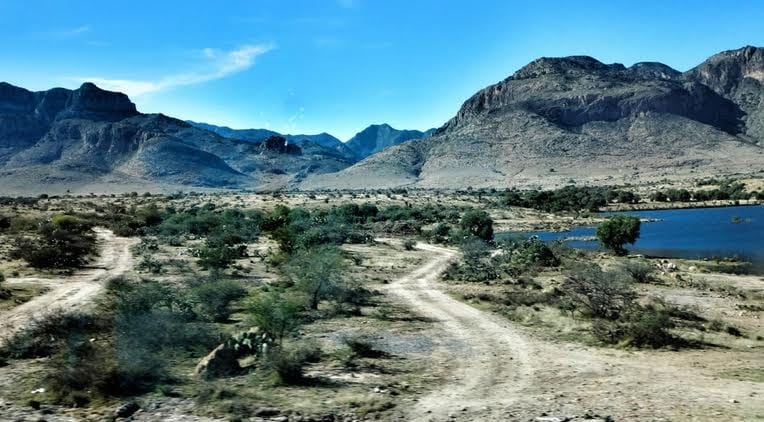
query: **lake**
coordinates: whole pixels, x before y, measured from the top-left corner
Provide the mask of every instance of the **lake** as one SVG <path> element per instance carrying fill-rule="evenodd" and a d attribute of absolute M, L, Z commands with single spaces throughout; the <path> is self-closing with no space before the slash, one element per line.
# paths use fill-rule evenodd
<path fill-rule="evenodd" d="M 695 259 L 718 257 L 736 257 L 753 263 L 752 270 L 758 273 L 764 273 L 764 205 L 729 207 L 615 212 L 603 214 L 610 215 L 626 214 L 658 221 L 642 223 L 640 237 L 634 245 L 626 245 L 630 252 L 653 256 Z M 595 236 L 595 226 L 582 226 L 563 232 L 528 232 L 523 234 L 527 236 L 534 235 L 545 241 L 575 238 L 575 240 L 565 240 L 570 246 L 593 249 L 600 247 L 596 240 L 580 240 Z"/>

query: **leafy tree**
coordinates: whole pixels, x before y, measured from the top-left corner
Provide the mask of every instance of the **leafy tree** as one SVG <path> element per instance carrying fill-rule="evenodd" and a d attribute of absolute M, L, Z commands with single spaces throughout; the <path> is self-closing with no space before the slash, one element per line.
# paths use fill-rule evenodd
<path fill-rule="evenodd" d="M 318 304 L 322 299 L 338 296 L 343 289 L 342 280 L 343 273 L 347 267 L 340 250 L 334 246 L 321 246 L 310 250 L 301 250 L 294 254 L 287 263 L 285 269 L 286 274 L 299 290 L 308 295 L 309 308 L 313 310 L 318 309 Z"/>
<path fill-rule="evenodd" d="M 250 318 L 252 322 L 256 326 L 279 344 L 281 344 L 286 336 L 298 328 L 300 321 L 299 313 L 303 308 L 302 301 L 298 300 L 292 296 L 285 295 L 273 290 L 269 291 L 263 292 L 253 298 L 249 305 Z"/>
<path fill-rule="evenodd" d="M 599 224 L 596 231 L 596 235 L 602 245 L 610 249 L 618 255 L 623 255 L 627 252 L 624 247 L 625 244 L 633 244 L 638 238 L 640 234 L 640 221 L 637 217 L 625 215 L 619 215 L 608 219 Z"/>
<path fill-rule="evenodd" d="M 493 239 L 493 221 L 488 213 L 481 210 L 470 210 L 465 213 L 460 222 L 460 227 L 465 234 L 489 241 Z"/>

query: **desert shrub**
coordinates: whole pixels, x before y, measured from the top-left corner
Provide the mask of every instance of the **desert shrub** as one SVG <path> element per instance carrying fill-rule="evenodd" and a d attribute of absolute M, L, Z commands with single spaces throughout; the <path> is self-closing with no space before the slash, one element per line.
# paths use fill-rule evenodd
<path fill-rule="evenodd" d="M 406 239 L 403 243 L 404 250 L 411 251 L 415 250 L 416 243 L 417 242 L 412 239 Z"/>
<path fill-rule="evenodd" d="M 655 267 L 648 262 L 643 260 L 629 260 L 623 265 L 623 269 L 636 283 L 651 283 L 654 279 Z"/>
<path fill-rule="evenodd" d="M 0 274 L 0 300 L 4 300 L 10 298 L 11 296 L 11 291 L 9 290 L 4 288 L 5 277 L 3 273 L 1 271 Z"/>
<path fill-rule="evenodd" d="M 245 297 L 247 292 L 239 283 L 232 281 L 219 281 L 200 284 L 191 290 L 191 294 L 197 303 L 198 313 L 203 316 L 212 321 L 219 322 L 226 321 L 230 315 L 229 304 L 234 301 Z"/>
<path fill-rule="evenodd" d="M 370 358 L 377 358 L 385 356 L 385 352 L 380 350 L 375 347 L 373 342 L 367 337 L 356 335 L 350 335 L 342 338 L 343 343 L 348 347 L 353 354 L 359 357 Z"/>
<path fill-rule="evenodd" d="M 611 250 L 618 255 L 623 255 L 627 252 L 624 248 L 625 243 L 632 244 L 636 241 L 640 234 L 640 221 L 638 217 L 624 215 L 620 215 L 609 218 L 598 225 L 596 231 L 596 235 L 601 244 Z"/>
<path fill-rule="evenodd" d="M 103 344 L 83 338 L 66 343 L 50 360 L 49 365 L 55 369 L 45 378 L 56 400 L 62 404 L 72 406 L 79 406 L 83 397 L 87 399 L 92 395 L 115 396 L 129 396 L 149 392 L 160 382 L 169 378 L 164 363 L 158 355 L 147 353 L 143 350 L 134 350 L 116 349 L 107 342 Z"/>
<path fill-rule="evenodd" d="M 18 332 L 7 341 L 0 352 L 0 356 L 8 358 L 33 358 L 50 356 L 60 348 L 63 343 L 67 342 L 71 338 L 87 337 L 87 333 L 95 332 L 103 327 L 105 322 L 91 315 L 79 313 L 72 313 L 56 312 L 43 319 L 33 321 L 30 327 Z"/>
<path fill-rule="evenodd" d="M 317 361 L 320 357 L 321 353 L 319 349 L 314 346 L 310 346 L 290 344 L 274 348 L 266 355 L 265 366 L 271 370 L 277 382 L 286 385 L 300 384 L 305 382 L 304 371 L 307 364 Z"/>
<path fill-rule="evenodd" d="M 560 260 L 547 245 L 547 244 L 535 237 L 521 240 L 510 240 L 501 242 L 500 246 L 503 253 L 496 256 L 492 259 L 500 274 L 512 277 L 517 277 L 531 270 L 544 267 L 555 267 L 560 265 Z"/>
<path fill-rule="evenodd" d="M 147 271 L 153 274 L 160 274 L 163 269 L 163 263 L 156 259 L 151 256 L 144 256 L 141 261 L 137 264 L 136 268 L 141 271 Z"/>
<path fill-rule="evenodd" d="M 657 348 L 667 346 L 678 346 L 682 344 L 681 340 L 671 334 L 669 330 L 675 327 L 669 310 L 651 305 L 647 306 L 634 305 L 618 320 L 595 320 L 592 327 L 592 334 L 599 340 L 607 344 L 614 344 L 618 343 L 636 347 L 646 347 Z"/>
<path fill-rule="evenodd" d="M 308 297 L 308 305 L 310 309 L 316 310 L 320 301 L 324 299 L 335 299 L 344 293 L 348 287 L 344 275 L 347 265 L 341 251 L 336 246 L 323 246 L 309 250 L 302 250 L 294 254 L 286 264 L 284 268 L 285 273 L 296 288 Z"/>
<path fill-rule="evenodd" d="M 656 348 L 670 345 L 676 343 L 676 339 L 670 334 L 669 329 L 673 328 L 674 326 L 669 313 L 665 309 L 661 309 L 650 306 L 643 307 L 639 306 L 633 308 L 631 312 L 627 315 L 624 336 L 627 342 L 632 345 L 639 347 L 643 347 L 647 346 Z"/>
<path fill-rule="evenodd" d="M 443 223 L 439 223 L 434 226 L 429 235 L 431 241 L 437 243 L 448 243 L 450 239 L 451 233 L 451 227 L 447 224 Z"/>
<path fill-rule="evenodd" d="M 248 309 L 251 322 L 279 344 L 281 344 L 286 336 L 290 334 L 298 328 L 301 322 L 300 317 L 300 313 L 304 308 L 304 301 L 291 295 L 280 293 L 274 290 L 271 290 L 261 293 L 253 297 L 249 303 Z"/>
<path fill-rule="evenodd" d="M 488 242 L 493 239 L 493 221 L 487 212 L 480 210 L 468 210 L 462 217 L 459 224 L 463 234 L 463 236 L 473 236 Z"/>
<path fill-rule="evenodd" d="M 502 204 L 506 206 L 515 206 L 533 208 L 549 212 L 576 211 L 586 210 L 591 211 L 596 211 L 610 202 L 631 203 L 639 202 L 640 197 L 632 192 L 604 187 L 585 187 L 567 186 L 559 189 L 545 191 L 531 190 L 527 191 L 511 190 L 506 191 L 502 199 Z"/>
<path fill-rule="evenodd" d="M 3 215 L 0 215 L 0 231 L 4 231 L 9 229 L 11 226 L 11 218 L 7 216 Z"/>
<path fill-rule="evenodd" d="M 466 261 L 462 264 L 452 263 L 446 270 L 442 276 L 444 280 L 449 280 L 469 282 L 487 282 L 498 279 L 499 277 L 495 267 L 485 260 L 475 260 L 471 261 Z"/>
<path fill-rule="evenodd" d="M 12 258 L 25 260 L 31 266 L 37 268 L 71 268 L 83 266 L 87 261 L 89 256 L 95 253 L 96 249 L 95 237 L 93 233 L 89 222 L 74 216 L 58 214 L 48 221 L 42 223 L 38 226 L 37 234 L 34 238 L 24 237 L 18 237 L 14 243 L 14 248 L 10 254 Z"/>
<path fill-rule="evenodd" d="M 218 238 L 208 238 L 203 246 L 199 249 L 193 252 L 199 258 L 198 263 L 202 268 L 215 271 L 219 271 L 229 267 L 235 260 L 246 255 L 246 245 L 230 245 Z"/>
<path fill-rule="evenodd" d="M 635 302 L 636 294 L 630 286 L 626 283 L 622 274 L 617 272 L 606 272 L 596 265 L 580 265 L 574 271 L 562 284 L 561 289 L 568 299 L 586 314 L 596 318 L 615 320 Z"/>

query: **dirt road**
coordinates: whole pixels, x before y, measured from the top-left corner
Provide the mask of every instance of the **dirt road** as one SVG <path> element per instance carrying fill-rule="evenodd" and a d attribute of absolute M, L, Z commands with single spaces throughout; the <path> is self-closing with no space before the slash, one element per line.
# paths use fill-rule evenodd
<path fill-rule="evenodd" d="M 130 238 L 117 237 L 109 230 L 97 228 L 96 232 L 100 250 L 100 254 L 91 266 L 70 276 L 57 278 L 8 278 L 6 284 L 35 284 L 42 285 L 50 289 L 42 295 L 0 314 L 0 346 L 14 334 L 26 327 L 32 322 L 56 311 L 65 310 L 69 311 L 77 309 L 89 304 L 92 300 L 102 289 L 107 280 L 121 275 L 130 270 L 134 264 L 129 248 L 138 240 Z"/>
<path fill-rule="evenodd" d="M 418 248 L 430 253 L 432 257 L 426 264 L 404 277 L 388 285 L 387 292 L 401 299 L 417 312 L 438 322 L 436 333 L 429 333 L 440 346 L 432 357 L 434 365 L 443 365 L 451 369 L 451 378 L 404 409 L 405 420 L 424 421 L 463 420 L 496 421 L 519 420 L 559 421 L 575 419 L 656 420 L 748 420 L 764 413 L 761 383 L 720 378 L 702 362 L 729 359 L 726 350 L 656 351 L 629 351 L 589 347 L 573 343 L 552 342 L 541 338 L 525 327 L 516 327 L 505 318 L 482 311 L 452 298 L 438 289 L 438 276 L 457 255 L 453 250 L 419 243 Z M 750 366 L 755 367 L 764 363 L 764 354 L 752 352 Z"/>

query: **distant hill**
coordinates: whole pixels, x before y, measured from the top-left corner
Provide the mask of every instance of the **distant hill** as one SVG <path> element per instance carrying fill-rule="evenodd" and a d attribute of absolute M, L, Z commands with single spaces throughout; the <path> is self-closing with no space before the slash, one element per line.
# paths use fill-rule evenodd
<path fill-rule="evenodd" d="M 416 130 L 398 130 L 387 124 L 372 125 L 353 136 L 346 144 L 355 154 L 360 160 L 381 151 L 391 146 L 397 145 L 410 140 L 426 138 L 434 132 L 434 128 L 424 132 Z"/>
<path fill-rule="evenodd" d="M 536 59 L 503 81 L 479 91 L 465 102 L 454 117 L 426 139 L 390 147 L 336 174 L 317 175 L 303 182 L 302 188 L 371 188 L 405 186 L 432 188 L 495 187 L 551 187 L 574 183 L 601 184 L 654 182 L 659 180 L 758 173 L 764 170 L 764 48 L 745 47 L 715 55 L 690 71 L 682 73 L 663 64 L 652 62 L 638 63 L 628 68 L 620 64 L 604 64 L 593 58 L 584 56 Z"/>
<path fill-rule="evenodd" d="M 192 121 L 187 121 L 190 125 L 210 131 L 227 138 L 251 141 L 261 141 L 271 136 L 282 136 L 288 140 L 299 144 L 305 141 L 310 141 L 321 146 L 335 150 L 348 159 L 355 161 L 356 157 L 355 153 L 346 146 L 342 141 L 327 133 L 323 133 L 312 135 L 297 134 L 299 135 L 283 134 L 266 129 L 232 129 L 228 127 L 196 122 Z"/>
<path fill-rule="evenodd" d="M 89 82 L 74 90 L 55 88 L 48 91 L 34 92 L 5 83 L 0 84 L 0 194 L 26 194 L 43 191 L 50 192 L 98 192 L 134 189 L 166 190 L 179 187 L 288 188 L 315 172 L 335 172 L 353 163 L 338 151 L 308 141 L 290 146 L 286 139 L 274 136 L 258 142 L 229 139 L 160 114 L 141 114 L 125 94 L 102 90 Z"/>

